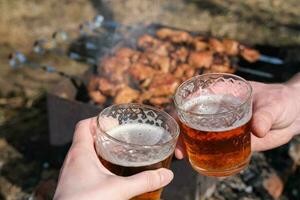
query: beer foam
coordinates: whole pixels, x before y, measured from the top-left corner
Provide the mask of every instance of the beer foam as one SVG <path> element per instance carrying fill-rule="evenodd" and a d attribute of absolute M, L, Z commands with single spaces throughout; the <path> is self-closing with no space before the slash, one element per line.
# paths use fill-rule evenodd
<path fill-rule="evenodd" d="M 138 167 L 150 165 L 157 163 L 163 160 L 173 153 L 174 148 L 169 145 L 163 145 L 160 147 L 127 147 L 126 148 L 119 144 L 116 145 L 115 142 L 111 142 L 105 147 L 101 144 L 97 144 L 96 147 L 99 154 L 106 160 L 112 163 L 123 166 L 132 167 Z M 132 124 L 124 124 L 116 127 L 108 131 L 107 134 L 121 141 L 132 144 L 145 145 L 158 145 L 169 141 L 173 138 L 170 133 L 161 127 L 156 126 L 148 124 L 141 124 L 136 123 Z"/>
<path fill-rule="evenodd" d="M 135 123 L 137 124 L 124 124 L 116 127 L 106 132 L 108 133 L 109 135 L 121 141 L 132 144 L 147 145 L 154 145 L 164 143 L 172 139 L 171 134 L 161 127 L 155 126 L 148 124 L 139 124 Z"/>
<path fill-rule="evenodd" d="M 218 116 L 211 117 L 209 120 L 212 122 L 207 124 L 213 124 L 213 127 L 209 127 L 204 124 L 201 124 L 201 120 L 201 116 L 188 115 L 184 114 L 186 115 L 184 120 L 187 125 L 195 129 L 205 131 L 216 131 L 218 132 L 230 130 L 241 126 L 247 123 L 251 119 L 252 111 L 251 104 L 249 110 L 245 110 L 245 108 L 241 111 L 246 114 L 242 115 L 236 111 L 237 116 L 242 116 L 237 118 L 234 122 L 225 127 L 224 128 L 224 123 L 221 122 L 219 126 L 217 121 L 221 118 L 225 119 L 230 116 L 226 113 L 233 110 L 237 110 L 238 106 L 239 108 L 243 102 L 238 98 L 234 96 L 230 95 L 203 95 L 205 96 L 196 97 L 191 99 L 187 101 L 183 104 L 183 109 L 186 111 L 196 113 L 200 115 L 209 115 L 218 114 Z M 207 118 L 209 117 L 203 116 L 202 118 Z M 227 120 L 219 120 L 222 122 Z"/>

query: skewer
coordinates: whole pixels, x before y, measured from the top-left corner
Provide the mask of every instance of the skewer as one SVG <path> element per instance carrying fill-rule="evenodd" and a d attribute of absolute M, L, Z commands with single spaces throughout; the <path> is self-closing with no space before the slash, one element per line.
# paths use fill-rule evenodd
<path fill-rule="evenodd" d="M 103 16 L 98 15 L 91 21 L 87 21 L 80 25 L 79 34 L 84 35 L 96 34 L 96 37 L 101 32 L 101 28 L 110 28 L 114 29 L 121 28 L 130 28 L 130 26 L 123 25 L 115 21 L 108 21 L 104 20 Z M 39 40 L 35 43 L 34 48 L 34 52 L 42 54 L 46 51 L 51 51 L 61 44 L 71 41 L 68 34 L 61 30 L 53 33 L 51 40 Z M 28 61 L 27 61 L 26 57 L 20 52 L 15 52 L 15 59 L 10 59 L 9 63 L 11 66 L 16 68 L 20 65 L 26 64 L 30 66 L 38 66 Z M 243 72 L 262 77 L 267 78 L 274 78 L 273 74 L 253 69 L 242 67 L 238 67 L 237 70 Z M 275 65 L 281 65 L 285 62 L 283 60 L 276 57 L 260 54 L 259 61 L 269 63 Z M 57 71 L 55 67 L 45 65 L 41 65 L 38 67 L 49 73 L 56 73 L 62 76 L 69 78 L 75 78 L 62 72 Z M 79 54 L 71 51 L 68 55 L 71 59 L 78 60 L 84 59 L 87 62 L 91 64 L 96 64 L 96 60 L 92 58 L 84 58 Z M 92 50 L 96 50 L 98 49 L 97 45 L 92 42 L 86 41 L 78 41 L 74 44 L 84 45 L 86 49 Z M 76 80 L 80 77 L 75 77 Z"/>
<path fill-rule="evenodd" d="M 258 60 L 262 62 L 264 62 L 276 65 L 280 65 L 284 64 L 284 61 L 281 59 L 275 57 L 267 56 L 269 55 L 260 54 L 260 56 Z"/>
<path fill-rule="evenodd" d="M 104 17 L 101 15 L 96 15 L 92 21 L 87 21 L 83 23 L 79 26 L 79 34 L 83 36 L 89 35 L 93 35 L 97 36 L 101 32 L 101 28 L 115 29 L 122 28 L 132 28 L 132 26 L 123 25 L 115 21 L 111 20 L 104 20 Z M 53 33 L 52 38 L 52 40 L 48 40 L 40 39 L 42 40 L 37 40 L 34 46 L 34 52 L 38 53 L 42 53 L 46 50 L 50 50 L 53 48 L 55 48 L 57 43 L 63 43 L 69 41 L 69 37 L 67 33 L 61 30 Z M 280 65 L 285 64 L 283 60 L 279 58 L 266 55 L 262 54 L 260 54 L 258 61 L 269 63 L 275 65 Z M 86 49 L 93 50 L 95 50 L 99 49 L 96 45 L 91 42 L 85 42 L 77 41 L 73 44 L 78 45 L 84 45 Z M 52 46 L 52 48 L 50 48 L 48 47 Z"/>
<path fill-rule="evenodd" d="M 258 60 L 262 62 L 268 63 L 276 65 L 280 65 L 284 64 L 284 61 L 282 59 L 275 57 L 262 54 L 260 54 L 260 56 Z M 126 26 L 114 21 L 104 21 L 103 24 L 103 26 L 106 26 L 116 28 L 124 27 L 126 28 L 130 28 L 130 26 Z"/>
<path fill-rule="evenodd" d="M 272 78 L 274 78 L 274 75 L 270 73 L 261 71 L 259 70 L 247 68 L 239 66 L 238 68 L 237 66 L 237 71 L 238 71 L 250 74 L 257 76 L 258 76 L 271 79 Z"/>

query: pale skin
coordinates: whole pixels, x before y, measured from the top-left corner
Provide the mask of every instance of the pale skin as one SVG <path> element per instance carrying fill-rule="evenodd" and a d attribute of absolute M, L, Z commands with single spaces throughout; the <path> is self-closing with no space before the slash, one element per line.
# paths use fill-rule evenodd
<path fill-rule="evenodd" d="M 172 171 L 163 168 L 156 170 L 148 171 L 129 177 L 123 177 L 117 176 L 111 173 L 102 165 L 97 156 L 94 146 L 94 139 L 96 123 L 96 118 L 89 118 L 78 123 L 75 131 L 72 145 L 66 157 L 61 171 L 59 180 L 54 199 L 75 200 L 82 200 L 86 199 L 91 200 L 122 200 L 129 199 L 140 194 L 158 189 L 165 186 L 173 179 L 173 175 Z"/>
<path fill-rule="evenodd" d="M 252 130 L 252 151 L 262 151 L 272 149 L 287 143 L 296 135 L 300 133 L 300 73 L 299 73 L 289 81 L 283 84 L 267 84 L 256 82 L 250 82 L 253 89 L 253 107 Z M 180 159 L 185 158 L 186 154 L 182 140 L 180 140 L 175 151 L 176 157 Z"/>
<path fill-rule="evenodd" d="M 67 155 L 62 168 L 54 199 L 58 200 L 63 199 L 87 199 L 92 200 L 96 199 L 125 200 L 140 194 L 158 189 L 170 183 L 173 178 L 173 173 L 169 170 L 163 168 L 158 170 L 148 171 L 129 177 L 120 177 L 111 173 L 102 165 L 97 156 L 94 146 L 95 118 L 90 118 L 79 123 L 76 128 L 72 145 Z M 253 89 L 252 149 L 254 151 L 262 151 L 274 148 L 282 145 L 290 141 L 293 136 L 300 133 L 300 73 L 285 84 L 267 84 L 251 82 Z M 185 158 L 185 151 L 184 146 L 179 140 L 175 153 L 176 157 L 179 159 Z"/>

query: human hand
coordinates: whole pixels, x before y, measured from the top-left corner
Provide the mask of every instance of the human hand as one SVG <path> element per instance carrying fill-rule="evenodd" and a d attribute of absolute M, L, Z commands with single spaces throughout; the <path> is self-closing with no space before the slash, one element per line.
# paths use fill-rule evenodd
<path fill-rule="evenodd" d="M 292 81 L 285 84 L 266 84 L 255 82 L 251 82 L 254 91 L 253 98 L 253 108 L 252 131 L 253 132 L 252 139 L 252 151 L 261 151 L 271 149 L 282 145 L 290 141 L 293 136 L 300 133 L 300 88 L 294 84 L 296 82 Z"/>
<path fill-rule="evenodd" d="M 251 82 L 253 89 L 253 100 L 252 137 L 252 151 L 261 151 L 271 149 L 287 143 L 294 135 L 300 133 L 300 73 L 291 80 L 285 84 L 266 84 L 255 82 Z M 175 156 L 179 159 L 183 158 L 187 155 L 185 149 L 183 139 L 179 138 L 175 152 Z"/>
<path fill-rule="evenodd" d="M 146 171 L 129 177 L 121 177 L 113 174 L 102 165 L 97 156 L 94 146 L 94 138 L 96 126 L 96 118 L 89 118 L 78 123 L 75 131 L 72 145 L 66 157 L 61 171 L 57 188 L 54 197 L 55 200 L 65 199 L 80 200 L 85 199 L 94 200 L 98 199 L 121 200 L 129 199 L 135 196 L 148 192 L 156 190 L 165 186 L 173 179 L 173 174 L 170 170 L 162 168 L 157 170 Z"/>

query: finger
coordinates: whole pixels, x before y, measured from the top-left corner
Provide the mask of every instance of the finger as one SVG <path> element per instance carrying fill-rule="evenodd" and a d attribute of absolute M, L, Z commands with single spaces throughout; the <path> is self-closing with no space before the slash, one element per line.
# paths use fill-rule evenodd
<path fill-rule="evenodd" d="M 266 136 L 263 138 L 259 138 L 254 135 L 251 136 L 251 145 L 252 151 L 263 151 L 275 148 L 287 143 L 290 141 L 294 134 L 293 133 L 290 129 L 284 129 L 282 130 L 275 130 L 268 132 Z"/>
<path fill-rule="evenodd" d="M 263 107 L 259 108 L 255 110 L 252 118 L 252 133 L 258 137 L 264 137 L 270 130 L 274 121 L 274 106 L 273 108 L 271 104 Z"/>
<path fill-rule="evenodd" d="M 170 183 L 174 176 L 172 171 L 164 168 L 162 168 L 157 170 L 145 171 L 141 173 L 129 177 L 123 178 L 124 182 L 122 183 L 120 188 L 121 192 L 123 198 L 128 199 L 144 193 L 153 191 L 161 188 L 165 186 Z"/>
<path fill-rule="evenodd" d="M 179 146 L 177 146 L 175 150 L 175 156 L 176 158 L 181 160 L 182 159 L 187 155 L 185 154 L 183 149 Z"/>
<path fill-rule="evenodd" d="M 79 121 L 76 126 L 75 131 L 73 138 L 73 146 L 78 145 L 87 149 L 95 151 L 94 150 L 94 143 L 93 132 L 95 131 L 96 125 L 96 119 L 94 116 L 93 118 L 89 118 L 84 120 Z"/>
<path fill-rule="evenodd" d="M 251 86 L 253 89 L 253 107 L 252 126 L 252 133 L 258 137 L 263 137 L 270 130 L 271 126 L 270 117 L 273 118 L 271 114 L 269 113 L 270 107 L 265 107 L 260 104 L 264 103 L 264 98 L 262 99 L 260 95 L 263 90 L 267 87 L 267 85 L 259 82 L 250 81 Z"/>
<path fill-rule="evenodd" d="M 175 153 L 175 157 L 178 159 L 182 159 L 187 156 L 185 145 L 183 139 L 181 135 L 180 134 L 178 141 L 176 145 Z"/>
<path fill-rule="evenodd" d="M 100 131 L 108 131 L 118 126 L 119 125 L 119 121 L 116 119 L 112 117 L 99 117 L 98 121 L 99 125 Z"/>

